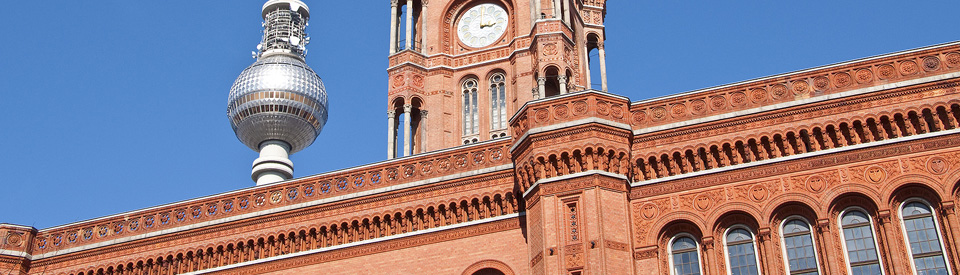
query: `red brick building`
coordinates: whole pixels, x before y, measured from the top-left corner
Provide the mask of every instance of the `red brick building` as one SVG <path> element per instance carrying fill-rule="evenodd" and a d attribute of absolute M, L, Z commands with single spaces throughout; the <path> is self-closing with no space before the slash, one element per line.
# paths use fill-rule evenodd
<path fill-rule="evenodd" d="M 960 196 L 960 89 L 960 42 L 932 46 L 637 102 L 605 91 L 583 90 L 605 79 L 590 79 L 588 52 L 603 49 L 604 1 L 532 1 L 394 1 L 396 20 L 390 57 L 388 98 L 389 160 L 40 230 L 9 224 L 0 225 L 0 269 L 25 274 L 536 274 L 958 274 L 960 227 L 955 202 Z M 479 25 L 484 32 L 462 33 Z"/>

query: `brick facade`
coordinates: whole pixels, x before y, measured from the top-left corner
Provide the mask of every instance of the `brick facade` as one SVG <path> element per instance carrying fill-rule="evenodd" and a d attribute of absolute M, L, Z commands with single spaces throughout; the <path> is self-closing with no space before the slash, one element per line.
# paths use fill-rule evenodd
<path fill-rule="evenodd" d="M 451 116 L 430 116 L 425 124 L 441 136 L 425 138 L 428 152 L 279 183 L 264 185 L 40 230 L 7 224 L 0 225 L 0 270 L 21 274 L 173 274 L 196 273 L 231 274 L 675 274 L 672 243 L 679 238 L 690 238 L 701 274 L 728 274 L 731 229 L 748 231 L 759 274 L 790 274 L 786 221 L 806 222 L 814 252 L 812 269 L 822 274 L 851 274 L 843 215 L 855 210 L 864 213 L 875 244 L 876 263 L 887 275 L 916 273 L 915 257 L 942 257 L 953 275 L 960 272 L 960 223 L 954 202 L 960 197 L 960 43 L 955 42 L 644 101 L 636 101 L 610 93 L 588 90 L 535 99 L 527 92 L 536 82 L 533 75 L 548 67 L 536 60 L 537 31 L 555 20 L 530 24 L 528 3 L 496 2 L 508 6 L 517 19 L 511 37 L 531 29 L 534 35 L 477 52 L 459 53 L 451 34 L 433 25 L 437 37 L 426 44 L 432 55 L 406 50 L 390 56 L 391 86 L 397 75 L 424 74 L 425 89 L 390 89 L 390 103 L 399 97 L 422 96 L 424 108 Z M 458 100 L 447 102 L 461 76 L 484 72 L 500 67 L 511 78 L 512 102 L 507 136 L 460 146 Z M 927 204 L 941 252 L 919 253 L 911 249 L 905 205 L 912 202 Z M 585 25 L 602 26 L 602 2 L 589 1 L 574 11 L 578 26 L 557 32 L 572 47 L 582 47 Z M 445 24 L 471 1 L 433 1 L 427 19 Z M 478 61 L 501 58 L 509 67 Z"/>

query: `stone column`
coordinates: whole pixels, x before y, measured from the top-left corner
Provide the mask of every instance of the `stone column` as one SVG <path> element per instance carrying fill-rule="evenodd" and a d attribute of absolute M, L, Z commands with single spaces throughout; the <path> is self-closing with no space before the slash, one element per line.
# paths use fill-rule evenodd
<path fill-rule="evenodd" d="M 419 152 L 422 153 L 427 152 L 426 148 L 428 137 L 426 136 L 427 132 L 426 122 L 428 111 L 426 110 L 421 110 L 420 113 L 421 118 L 420 119 L 418 128 L 420 133 L 421 133 L 419 147 L 420 148 Z"/>
<path fill-rule="evenodd" d="M 564 11 L 562 16 L 565 23 L 569 26 L 573 25 L 572 24 L 570 20 L 571 20 L 570 13 L 570 9 L 569 0 L 559 0 L 562 1 L 562 6 Z"/>
<path fill-rule="evenodd" d="M 397 52 L 397 37 L 398 25 L 397 27 L 398 16 L 397 11 L 398 13 L 397 5 L 398 7 L 398 0 L 391 0 L 391 19 L 390 42 L 390 54 L 393 54 Z"/>
<path fill-rule="evenodd" d="M 541 17 L 542 11 L 542 0 L 534 0 L 535 4 L 535 10 L 536 8 L 535 15 L 535 22 L 538 20 L 542 19 L 542 15 Z"/>
<path fill-rule="evenodd" d="M 558 78 L 559 85 L 560 90 L 560 94 L 566 94 L 567 92 L 567 76 L 563 75 L 559 75 Z"/>
<path fill-rule="evenodd" d="M 425 55 L 428 53 L 427 48 L 429 35 L 428 34 L 427 28 L 429 25 L 429 20 L 427 20 L 428 12 L 427 14 L 428 8 L 427 10 L 428 4 L 428 0 L 422 0 L 421 6 L 420 19 L 420 28 L 419 32 L 421 36 L 420 52 Z"/>
<path fill-rule="evenodd" d="M 776 255 L 773 253 L 779 253 L 773 249 L 771 234 L 771 229 L 768 227 L 758 229 L 758 239 L 760 242 L 760 250 L 757 255 L 759 255 L 761 268 L 761 274 L 772 274 L 776 273 L 777 268 L 776 267 L 773 255 Z"/>
<path fill-rule="evenodd" d="M 701 267 L 704 274 L 719 274 L 715 267 L 717 262 L 715 246 L 714 242 L 716 242 L 712 236 L 702 237 L 701 240 L 702 251 L 701 258 L 702 263 Z"/>
<path fill-rule="evenodd" d="M 837 251 L 832 245 L 839 245 L 834 238 L 835 235 L 830 232 L 831 228 L 829 219 L 824 218 L 816 221 L 814 233 L 816 237 L 814 244 L 817 246 L 817 250 L 820 261 L 819 264 L 822 269 L 822 274 L 829 274 L 838 273 L 842 264 L 840 260 L 829 260 L 832 259 L 841 259 L 847 255 L 836 255 Z"/>
<path fill-rule="evenodd" d="M 604 47 L 602 42 L 598 42 L 598 47 L 600 63 L 601 78 L 601 82 L 602 86 L 601 88 L 603 92 L 607 92 L 608 91 L 607 84 L 607 80 L 605 62 L 605 54 Z"/>
<path fill-rule="evenodd" d="M 405 49 L 410 51 L 412 44 L 413 40 L 412 36 L 413 20 L 413 0 L 406 0 L 406 25 L 405 23 L 406 28 L 405 33 L 406 37 L 405 44 Z"/>
<path fill-rule="evenodd" d="M 581 47 L 583 53 L 584 67 L 584 74 L 586 81 L 586 89 L 592 89 L 592 83 L 590 67 L 590 63 L 589 50 L 585 47 Z"/>
<path fill-rule="evenodd" d="M 403 106 L 405 118 L 404 123 L 404 141 L 403 148 L 404 156 L 408 156 L 411 155 L 411 137 L 412 139 L 411 130 L 411 122 L 412 118 L 411 114 L 412 106 L 413 105 L 407 104 Z"/>
<path fill-rule="evenodd" d="M 901 233 L 895 230 L 892 224 L 894 218 L 892 215 L 890 210 L 879 210 L 877 217 L 877 228 L 880 232 L 876 237 L 880 240 L 878 250 L 879 253 L 885 253 L 887 256 L 887 261 L 883 262 L 888 274 L 906 274 L 904 269 L 909 268 L 897 264 L 903 262 L 902 257 L 909 257 L 909 255 L 901 255 L 895 247 L 904 244 L 894 241 L 897 239 L 896 235 Z"/>
<path fill-rule="evenodd" d="M 561 10 L 560 7 L 559 0 L 552 0 L 553 6 L 553 18 L 562 19 L 562 16 L 560 10 Z"/>
<path fill-rule="evenodd" d="M 537 87 L 533 87 L 532 90 L 532 97 L 534 100 L 539 99 L 541 98 Z"/>
<path fill-rule="evenodd" d="M 395 123 L 396 115 L 396 111 L 392 110 L 387 111 L 388 121 L 388 133 L 387 137 L 388 141 L 387 146 L 387 159 L 391 159 L 396 158 L 396 121 Z"/>
<path fill-rule="evenodd" d="M 546 78 L 544 77 L 539 77 L 537 78 L 538 86 L 539 98 L 545 98 L 545 86 Z"/>
<path fill-rule="evenodd" d="M 949 240 L 943 240 L 944 246 L 952 246 L 954 251 L 953 256 L 953 262 L 955 263 L 960 262 L 960 256 L 957 252 L 956 249 L 960 248 L 960 230 L 956 213 L 956 207 L 954 201 L 941 202 L 941 210 L 943 219 L 940 220 L 940 226 L 945 229 L 946 233 L 945 235 L 949 236 Z"/>

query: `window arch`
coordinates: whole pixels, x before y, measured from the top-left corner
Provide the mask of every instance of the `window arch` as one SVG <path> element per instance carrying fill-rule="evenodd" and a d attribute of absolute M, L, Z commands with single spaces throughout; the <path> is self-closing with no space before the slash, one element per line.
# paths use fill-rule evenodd
<path fill-rule="evenodd" d="M 679 234 L 671 240 L 669 248 L 671 271 L 671 275 L 701 275 L 701 268 L 699 258 L 699 246 L 696 240 L 691 236 L 687 234 Z"/>
<path fill-rule="evenodd" d="M 479 86 L 476 78 L 468 78 L 461 83 L 463 100 L 462 108 L 463 112 L 463 135 L 465 136 L 477 134 L 479 129 L 478 102 L 478 92 Z"/>
<path fill-rule="evenodd" d="M 784 251 L 788 264 L 787 268 L 788 274 L 795 275 L 815 275 L 819 274 L 819 270 L 818 259 L 816 253 L 816 248 L 810 225 L 806 220 L 799 217 L 790 217 L 785 219 L 781 226 L 781 237 L 784 244 Z"/>
<path fill-rule="evenodd" d="M 506 113 L 505 74 L 497 72 L 489 77 L 489 85 L 491 97 L 491 130 L 496 130 L 505 129 L 507 121 Z"/>
<path fill-rule="evenodd" d="M 846 258 L 850 274 L 857 275 L 883 274 L 883 270 L 881 266 L 879 257 L 877 253 L 877 244 L 874 238 L 874 232 L 871 218 L 863 209 L 857 208 L 850 208 L 842 212 L 840 216 L 841 234 L 844 241 L 843 245 L 847 254 Z"/>
<path fill-rule="evenodd" d="M 939 230 L 939 224 L 929 204 L 919 199 L 912 199 L 906 201 L 901 205 L 900 214 L 906 236 L 907 245 L 914 263 L 913 267 L 916 274 L 950 274 L 949 269 L 945 260 L 943 249 L 942 237 Z"/>
<path fill-rule="evenodd" d="M 729 228 L 724 236 L 729 274 L 734 275 L 759 275 L 759 269 L 757 263 L 757 256 L 755 246 L 755 239 L 753 234 L 749 229 L 741 225 L 737 225 Z"/>

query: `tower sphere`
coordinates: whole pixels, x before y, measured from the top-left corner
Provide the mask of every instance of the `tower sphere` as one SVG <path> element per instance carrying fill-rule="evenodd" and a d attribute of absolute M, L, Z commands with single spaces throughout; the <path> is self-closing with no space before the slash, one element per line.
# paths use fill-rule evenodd
<path fill-rule="evenodd" d="M 232 85 L 228 98 L 228 106 L 227 115 L 238 139 L 253 150 L 259 151 L 264 142 L 274 140 L 285 142 L 289 145 L 289 154 L 297 152 L 312 144 L 327 120 L 328 110 L 327 94 L 320 77 L 304 62 L 305 46 L 310 42 L 304 31 L 309 17 L 309 9 L 302 2 L 294 0 L 270 0 L 264 4 L 262 11 L 264 22 L 263 37 L 255 55 L 258 60 L 245 69 Z"/>
<path fill-rule="evenodd" d="M 291 154 L 310 146 L 322 129 L 327 119 L 328 104 L 326 91 L 319 76 L 300 59 L 284 54 L 273 54 L 261 57 L 243 71 L 234 83 L 229 94 L 228 113 L 231 125 L 240 141 L 255 151 L 259 151 L 261 143 L 268 140 L 280 140 L 288 143 L 291 148 Z"/>

